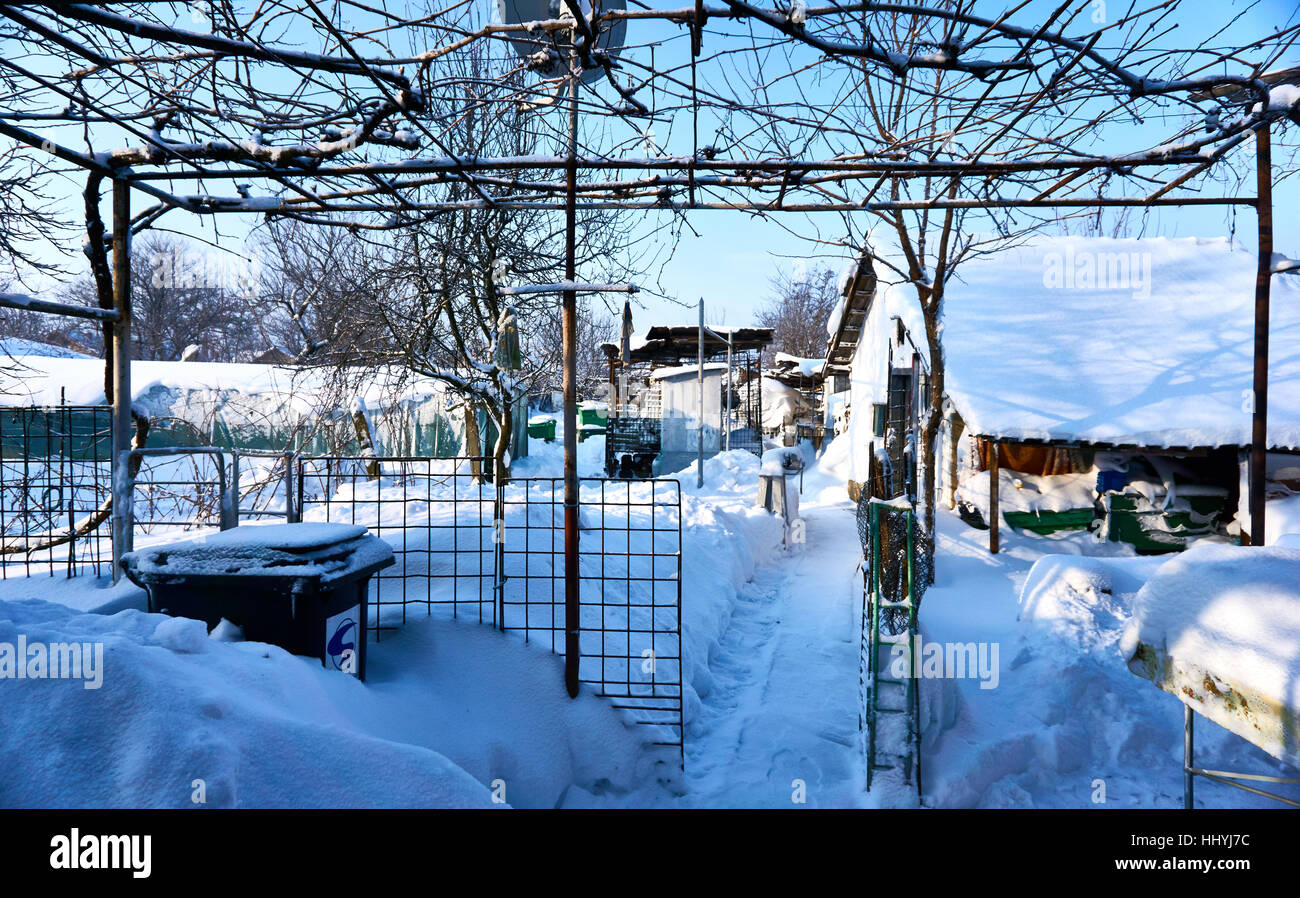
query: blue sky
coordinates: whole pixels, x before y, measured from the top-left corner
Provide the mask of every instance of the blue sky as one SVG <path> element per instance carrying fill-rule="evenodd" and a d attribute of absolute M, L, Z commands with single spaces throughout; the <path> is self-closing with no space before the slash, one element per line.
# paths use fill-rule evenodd
<path fill-rule="evenodd" d="M 664 292 L 690 302 L 704 296 L 712 320 L 735 325 L 752 323 L 754 311 L 769 293 L 769 278 L 781 268 L 790 266 L 789 256 L 813 258 L 815 254 L 831 252 L 830 248 L 797 239 L 776 222 L 740 213 L 702 211 L 692 214 L 691 222 L 701 237 L 685 236 L 661 277 Z M 1285 0 L 1228 0 L 1212 3 L 1186 2 L 1183 9 L 1205 14 L 1193 22 L 1181 22 L 1161 46 L 1194 46 L 1205 35 L 1231 22 L 1217 43 L 1225 45 L 1255 39 L 1275 27 L 1287 27 L 1300 19 L 1299 4 Z M 1130 232 L 1171 237 L 1232 235 L 1252 249 L 1256 240 L 1256 216 L 1249 207 L 1186 207 L 1133 213 Z M 1274 249 L 1289 255 L 1300 256 L 1300 223 L 1289 211 L 1300 207 L 1300 187 L 1292 177 L 1275 185 Z M 828 213 L 811 223 L 808 216 L 793 216 L 786 222 L 789 229 L 805 235 L 820 227 L 829 239 L 840 236 L 831 232 L 840 226 L 840 216 Z M 1177 129 L 1174 122 L 1153 122 L 1129 132 L 1126 136 L 1147 141 L 1144 145 L 1156 145 Z M 675 316 L 689 323 L 694 313 L 659 299 L 643 297 L 646 317 Z M 1045 15 L 1060 4 L 1048 1 L 1031 3 L 1018 23 L 1025 24 L 1036 9 Z M 993 17 L 1007 5 L 997 2 L 978 5 L 975 12 Z M 1275 127 L 1274 166 L 1285 159 Z M 822 259 L 839 272 L 849 255 Z M 1114 10 L 1125 10 L 1129 4 L 1111 0 Z M 1249 186 L 1245 193 L 1253 194 L 1253 168 L 1249 169 Z M 638 39 L 629 31 L 630 44 Z"/>
<path fill-rule="evenodd" d="M 790 231 L 805 234 L 820 226 L 828 238 L 840 238 L 841 217 L 826 213 L 813 222 L 806 216 L 790 216 L 784 224 L 739 212 L 701 211 L 690 214 L 690 223 L 699 236 L 684 230 L 676 250 L 660 272 L 659 283 L 664 293 L 692 307 L 688 309 L 647 292 L 638 297 L 644 308 L 635 312 L 639 327 L 653 321 L 695 321 L 694 302 L 703 296 L 711 323 L 748 324 L 769 292 L 769 279 L 782 267 L 790 267 L 793 257 L 814 260 L 819 253 L 832 253 L 824 261 L 839 271 L 848 255 L 798 239 Z M 1297 18 L 1296 4 L 1287 0 L 1264 0 L 1253 5 L 1243 0 L 1218 3 L 1187 3 L 1185 9 L 1205 13 L 1194 22 L 1185 22 L 1162 43 L 1166 46 L 1194 45 L 1201 34 L 1236 18 L 1220 40 L 1223 44 L 1257 36 L 1269 27 L 1293 24 Z M 1235 227 L 1235 236 L 1248 246 L 1255 240 L 1255 214 L 1247 208 L 1238 209 L 1234 221 L 1224 208 L 1157 209 L 1145 214 L 1146 235 L 1182 236 L 1227 234 Z M 212 239 L 237 249 L 254 220 L 250 217 L 199 218 L 175 211 L 162 220 L 168 227 Z M 648 62 L 647 43 L 655 43 L 659 54 L 678 54 L 686 39 L 686 30 L 670 24 L 633 21 L 629 27 L 630 57 Z M 1289 210 L 1297 207 L 1300 195 L 1292 178 L 1277 186 L 1275 236 L 1278 251 L 1300 256 L 1300 230 Z M 656 143 L 670 153 L 690 152 L 689 124 L 680 115 L 675 123 L 656 123 Z M 1153 122 L 1128 133 L 1152 145 L 1176 129 L 1173 122 Z M 79 216 L 79 179 L 68 182 L 67 210 L 75 221 Z M 1053 9 L 1058 3 L 1036 1 L 1017 17 L 1021 25 L 1031 21 L 1035 11 Z M 618 124 L 609 133 L 614 140 L 631 140 L 636 136 L 630 125 Z M 734 44 L 740 37 L 708 35 L 706 48 Z M 995 16 L 1005 5 L 1001 0 L 977 6 L 978 13 Z M 701 144 L 709 141 L 712 122 L 701 119 Z M 648 219 L 636 226 L 647 230 L 664 226 L 664 220 Z M 1111 0 L 1115 9 L 1127 8 L 1127 3 Z M 815 99 L 818 89 L 815 83 L 807 89 Z M 644 155 L 639 147 L 629 155 Z M 1085 5 L 1097 0 L 1078 0 Z"/>

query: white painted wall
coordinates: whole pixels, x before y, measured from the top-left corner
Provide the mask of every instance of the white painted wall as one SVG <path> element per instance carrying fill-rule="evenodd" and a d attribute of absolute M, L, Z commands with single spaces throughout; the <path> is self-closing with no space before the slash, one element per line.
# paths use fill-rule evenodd
<path fill-rule="evenodd" d="M 897 326 L 893 317 L 906 309 L 905 294 L 912 292 L 910 287 L 888 287 L 884 296 L 878 293 L 868 312 L 861 338 L 851 363 L 850 386 L 847 396 L 850 410 L 848 438 L 851 444 L 851 480 L 865 482 L 869 468 L 869 453 L 872 443 L 878 439 L 873 435 L 872 404 L 887 402 L 889 371 L 892 351 L 893 368 L 911 367 L 914 350 L 909 342 L 897 343 Z M 901 316 L 910 329 L 915 322 L 908 319 L 914 316 Z M 917 330 L 913 329 L 913 340 L 917 339 Z"/>

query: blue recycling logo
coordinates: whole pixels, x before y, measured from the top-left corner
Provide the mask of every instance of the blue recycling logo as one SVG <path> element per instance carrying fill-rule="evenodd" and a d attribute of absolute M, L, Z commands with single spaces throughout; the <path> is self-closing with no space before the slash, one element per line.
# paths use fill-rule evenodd
<path fill-rule="evenodd" d="M 339 623 L 327 643 L 327 653 L 331 663 L 336 670 L 342 670 L 341 660 L 345 652 L 351 652 L 354 659 L 356 652 L 356 622 L 350 618 Z"/>

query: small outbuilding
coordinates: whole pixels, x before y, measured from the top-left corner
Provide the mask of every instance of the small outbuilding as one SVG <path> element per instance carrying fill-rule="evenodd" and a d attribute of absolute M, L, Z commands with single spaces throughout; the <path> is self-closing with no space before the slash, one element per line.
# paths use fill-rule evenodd
<path fill-rule="evenodd" d="M 607 469 L 611 475 L 643 477 L 680 470 L 698 457 L 702 436 L 705 458 L 729 449 L 746 449 L 760 455 L 763 450 L 763 379 L 760 374 L 760 353 L 774 340 L 771 328 L 732 328 L 717 326 L 705 329 L 702 345 L 699 326 L 654 326 L 642 335 L 631 336 L 624 346 L 608 342 L 601 347 L 609 363 L 612 400 L 606 434 Z"/>
<path fill-rule="evenodd" d="M 1174 551 L 1200 536 L 1242 541 L 1249 530 L 1243 486 L 1251 429 L 1255 256 L 1224 239 L 1040 237 L 963 263 L 946 288 L 944 316 L 945 416 L 934 475 L 943 499 L 974 526 L 990 527 L 990 549 L 996 552 L 999 524 L 1041 535 L 1088 529 L 1147 553 Z M 916 470 L 920 415 L 928 405 L 929 357 L 914 289 L 866 254 L 843 280 L 843 297 L 829 328 L 826 392 L 827 424 L 851 441 L 853 491 L 875 475 L 891 479 L 889 493 L 913 492 L 926 475 Z M 1300 284 L 1278 277 L 1272 307 L 1269 399 L 1270 499 L 1295 495 L 1285 476 L 1300 464 Z"/>

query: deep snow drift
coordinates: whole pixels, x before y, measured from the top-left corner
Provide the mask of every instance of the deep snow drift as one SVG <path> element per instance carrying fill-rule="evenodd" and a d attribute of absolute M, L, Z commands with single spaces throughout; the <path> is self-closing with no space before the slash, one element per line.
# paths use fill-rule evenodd
<path fill-rule="evenodd" d="M 1178 564 L 1179 556 L 1133 557 L 1114 544 L 1099 544 L 1083 533 L 1046 540 L 1004 530 L 1003 553 L 988 556 L 985 533 L 968 528 L 951 514 L 940 513 L 938 581 L 927 594 L 920 613 L 929 639 L 999 643 L 1002 668 L 998 688 L 982 691 L 974 680 L 959 680 L 963 707 L 955 726 L 925 748 L 927 805 L 951 807 L 1052 807 L 1181 808 L 1183 704 L 1128 669 L 1122 640 L 1132 618 L 1135 595 L 1164 564 Z M 1206 767 L 1295 777 L 1299 775 L 1249 743 L 1216 726 L 1203 722 L 1197 728 L 1197 762 Z M 1195 791 L 1198 807 L 1276 807 L 1274 803 L 1228 787 L 1205 783 Z M 1278 791 L 1294 795 L 1297 789 L 1283 786 Z"/>
<path fill-rule="evenodd" d="M 220 806 L 469 806 L 502 801 L 526 807 L 672 803 L 684 788 L 675 758 L 644 744 L 649 735 L 602 699 L 586 694 L 572 702 L 563 690 L 562 660 L 542 647 L 477 624 L 418 618 L 370 645 L 365 685 L 271 646 L 208 637 L 201 623 L 142 613 L 145 597 L 127 584 L 114 588 L 86 576 L 68 580 L 58 575 L 0 581 L 0 642 L 104 642 L 103 684 L 93 691 L 67 680 L 0 680 L 0 711 L 7 723 L 0 753 L 12 760 L 0 787 L 1 805 L 184 806 L 191 802 L 190 782 L 204 779 L 207 804 Z M 698 491 L 693 471 L 683 476 L 684 560 L 685 707 L 688 743 L 698 726 L 699 694 L 712 687 L 709 664 L 739 591 L 760 558 L 781 542 L 781 525 L 752 505 L 759 459 L 744 452 L 709 460 L 709 485 Z M 533 475 L 558 475 L 559 447 L 534 441 L 537 453 L 520 467 Z M 582 444 L 589 469 L 604 455 L 601 439 Z M 39 733 L 50 751 L 28 751 L 32 733 Z"/>
<path fill-rule="evenodd" d="M 8 759 L 0 771 L 0 804 L 24 807 L 74 806 L 187 807 L 197 800 L 214 807 L 355 806 L 491 806 L 489 791 L 440 753 L 418 746 L 379 739 L 356 726 L 352 710 L 366 699 L 363 685 L 264 643 L 226 643 L 209 637 L 203 622 L 127 610 L 111 615 L 69 613 L 65 607 L 38 601 L 0 603 L 0 642 L 103 644 L 102 685 L 67 679 L 0 680 L 0 696 L 5 724 L 0 734 L 0 754 Z"/>
<path fill-rule="evenodd" d="M 644 750 L 640 734 L 603 701 L 588 694 L 571 701 L 564 695 L 561 659 L 490 628 L 435 619 L 419 620 L 371 645 L 365 684 L 270 645 L 210 637 L 201 622 L 127 609 L 112 614 L 78 613 L 58 604 L 13 599 L 23 582 L 48 589 L 51 581 L 8 581 L 0 608 L 0 643 L 103 643 L 102 685 L 88 690 L 80 680 L 0 679 L 0 711 L 7 723 L 0 735 L 0 806 L 191 806 L 195 779 L 204 780 L 206 805 L 224 807 L 493 807 L 495 797 L 520 807 L 549 807 L 655 782 L 663 760 Z M 113 604 L 143 604 L 143 595 L 128 585 L 98 591 Z"/>
<path fill-rule="evenodd" d="M 643 744 L 645 734 L 606 702 L 588 693 L 571 702 L 562 690 L 561 659 L 542 647 L 478 624 L 417 617 L 370 645 L 366 684 L 270 646 L 205 635 L 202 624 L 142 613 L 143 593 L 126 584 L 112 589 L 89 578 L 41 577 L 0 581 L 0 641 L 103 643 L 103 684 L 94 690 L 75 680 L 1 679 L 0 804 L 187 806 L 200 779 L 210 806 L 491 806 L 495 798 L 521 807 L 864 807 L 908 804 L 908 796 L 880 789 L 866 794 L 859 716 L 860 543 L 844 484 L 848 442 L 837 438 L 801 475 L 802 540 L 783 550 L 781 522 L 755 506 L 760 459 L 740 451 L 707 460 L 701 489 L 694 466 L 675 475 L 682 485 L 684 575 L 682 600 L 686 770 Z M 1181 703 L 1127 670 L 1121 644 L 1139 590 L 1170 558 L 1132 558 L 1127 547 L 1077 533 L 1042 539 L 1004 529 L 1002 555 L 988 556 L 985 535 L 939 509 L 937 579 L 920 606 L 925 641 L 997 645 L 999 662 L 994 688 L 972 677 L 921 681 L 925 805 L 935 807 L 1178 807 L 1181 803 Z M 1236 736 L 1206 723 L 1198 729 L 1198 760 L 1209 767 L 1297 775 Z M 1266 806 L 1264 800 L 1209 783 L 1196 791 L 1203 806 Z M 522 474 L 558 475 L 559 447 L 534 441 Z M 579 447 L 585 472 L 594 473 L 604 449 L 598 438 Z"/>

